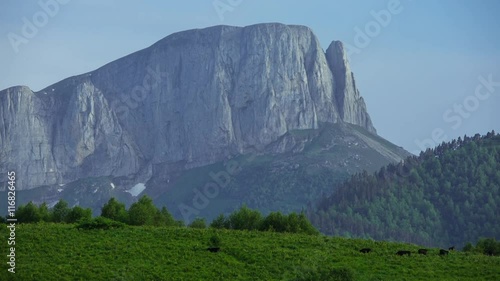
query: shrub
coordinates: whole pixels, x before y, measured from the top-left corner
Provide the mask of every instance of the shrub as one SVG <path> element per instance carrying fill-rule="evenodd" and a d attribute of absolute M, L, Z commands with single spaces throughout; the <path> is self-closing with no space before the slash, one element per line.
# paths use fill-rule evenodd
<path fill-rule="evenodd" d="M 45 202 L 40 205 L 38 210 L 40 218 L 40 220 L 45 222 L 49 222 L 51 221 L 51 217 L 52 215 L 51 210 L 49 210 L 48 206 Z"/>
<path fill-rule="evenodd" d="M 132 225 L 154 225 L 156 214 L 157 216 L 157 209 L 153 202 L 151 198 L 145 195 L 139 199 L 139 201 L 132 204 L 129 210 L 129 223 Z"/>
<path fill-rule="evenodd" d="M 129 222 L 128 221 L 128 214 L 127 212 L 124 204 L 119 202 L 113 197 L 109 199 L 109 201 L 102 207 L 101 212 L 101 216 L 104 217 L 117 221 L 125 223 Z"/>
<path fill-rule="evenodd" d="M 67 202 L 61 199 L 53 208 L 52 213 L 52 217 L 51 221 L 58 223 L 61 222 L 65 222 L 67 216 L 70 211 L 70 209 Z"/>
<path fill-rule="evenodd" d="M 79 206 L 74 206 L 70 211 L 66 217 L 66 222 L 69 223 L 74 223 L 80 221 L 87 221 L 91 219 L 92 217 L 92 211 L 89 207 L 85 209 Z"/>
<path fill-rule="evenodd" d="M 470 242 L 466 244 L 463 249 L 464 252 L 471 252 L 475 249 L 474 248 L 473 246 Z"/>
<path fill-rule="evenodd" d="M 229 217 L 229 223 L 231 229 L 242 230 L 258 230 L 262 221 L 262 217 L 259 211 L 250 209 L 244 205 L 238 210 L 232 213 Z"/>
<path fill-rule="evenodd" d="M 477 250 L 486 255 L 495 256 L 499 256 L 500 254 L 500 242 L 496 242 L 495 238 L 483 238 L 478 241 L 476 246 Z"/>
<path fill-rule="evenodd" d="M 206 223 L 204 218 L 195 218 L 191 224 L 189 224 L 189 227 L 194 228 L 198 228 L 202 229 L 206 228 Z"/>
<path fill-rule="evenodd" d="M 16 213 L 16 217 L 20 223 L 32 223 L 39 222 L 41 219 L 38 207 L 30 201 L 27 205 L 20 205 Z"/>
<path fill-rule="evenodd" d="M 320 233 L 312 224 L 307 218 L 305 214 L 303 212 L 298 215 L 297 223 L 298 225 L 298 233 L 302 233 L 312 235 L 319 235 Z"/>
<path fill-rule="evenodd" d="M 221 241 L 220 237 L 216 234 L 215 234 L 211 236 L 209 242 L 209 246 L 212 247 L 217 248 L 221 246 Z"/>
<path fill-rule="evenodd" d="M 101 216 L 100 216 L 93 219 L 83 221 L 79 223 L 76 227 L 79 229 L 89 230 L 98 229 L 102 229 L 106 230 L 116 228 L 122 228 L 126 226 L 124 223 L 115 221 Z"/>
<path fill-rule="evenodd" d="M 162 209 L 161 210 L 157 210 L 155 215 L 153 219 L 153 225 L 158 226 L 178 226 L 178 224 L 175 220 L 174 218 L 166 208 L 167 207 L 162 207 Z"/>
<path fill-rule="evenodd" d="M 180 227 L 184 227 L 185 225 L 184 221 L 180 220 L 176 220 L 174 226 Z"/>
<path fill-rule="evenodd" d="M 287 217 L 285 216 L 280 212 L 271 212 L 262 222 L 260 226 L 260 230 L 263 231 L 268 231 L 285 232 L 288 230 L 288 226 Z"/>
<path fill-rule="evenodd" d="M 222 214 L 221 214 L 216 218 L 214 219 L 210 225 L 211 228 L 222 229 L 229 229 L 230 227 L 230 223 L 228 219 Z"/>

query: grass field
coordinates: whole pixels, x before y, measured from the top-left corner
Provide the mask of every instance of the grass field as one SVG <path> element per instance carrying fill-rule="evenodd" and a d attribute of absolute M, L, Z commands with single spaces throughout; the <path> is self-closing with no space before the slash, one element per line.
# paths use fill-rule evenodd
<path fill-rule="evenodd" d="M 7 272 L 7 228 L 3 226 L 1 232 L 6 241 L 2 245 L 2 255 L 5 260 L 1 265 L 0 280 L 207 280 L 294 280 L 304 272 L 320 269 L 349 269 L 354 275 L 354 280 L 500 280 L 500 258 L 452 251 L 448 256 L 440 257 L 437 249 L 430 249 L 428 256 L 417 255 L 417 245 L 380 242 L 365 240 L 266 232 L 178 228 L 128 227 L 122 229 L 102 230 L 77 230 L 74 225 L 54 224 L 17 225 L 16 234 L 16 274 Z M 221 238 L 221 252 L 211 253 L 206 250 L 208 243 L 215 231 Z M 399 250 L 411 250 L 413 255 L 400 257 L 394 254 Z M 365 247 L 373 248 L 370 254 L 361 254 L 358 250 Z"/>

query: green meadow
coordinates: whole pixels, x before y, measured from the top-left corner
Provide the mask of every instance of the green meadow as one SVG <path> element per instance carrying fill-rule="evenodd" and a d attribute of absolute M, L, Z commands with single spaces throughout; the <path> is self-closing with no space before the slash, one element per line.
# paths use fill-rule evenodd
<path fill-rule="evenodd" d="M 492 257 L 479 254 L 455 251 L 446 256 L 439 256 L 439 249 L 430 249 L 426 256 L 417 254 L 418 245 L 311 235 L 250 231 L 203 229 L 180 227 L 162 227 L 130 226 L 106 230 L 79 230 L 72 224 L 37 223 L 16 225 L 16 255 L 15 274 L 9 273 L 7 261 L 8 247 L 7 243 L 8 229 L 3 226 L 0 231 L 5 240 L 1 247 L 3 259 L 0 276 L 1 280 L 155 280 L 344 280 L 500 280 L 500 257 Z M 220 251 L 215 253 L 207 251 L 210 239 L 215 235 L 220 238 Z M 400 250 L 411 250 L 411 256 L 399 256 L 394 253 Z M 358 250 L 367 247 L 372 248 L 372 253 L 362 254 Z"/>

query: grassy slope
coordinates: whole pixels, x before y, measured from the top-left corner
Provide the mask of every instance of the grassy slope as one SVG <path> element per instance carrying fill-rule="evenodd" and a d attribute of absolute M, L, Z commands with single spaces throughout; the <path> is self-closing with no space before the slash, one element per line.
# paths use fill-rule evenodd
<path fill-rule="evenodd" d="M 355 280 L 500 280 L 500 258 L 454 252 L 446 257 L 437 256 L 438 249 L 431 249 L 428 256 L 413 255 L 409 257 L 396 256 L 394 252 L 405 248 L 415 253 L 419 246 L 413 245 L 329 237 L 219 230 L 222 242 L 222 252 L 212 253 L 206 251 L 207 243 L 214 230 L 204 230 L 180 228 L 162 228 L 128 227 L 124 229 L 104 231 L 93 231 L 77 230 L 71 225 L 40 224 L 40 225 L 18 225 L 16 240 L 16 272 L 14 280 L 58 280 L 293 280 L 297 273 L 316 267 L 337 268 L 350 268 L 355 274 Z M 1 262 L 0 280 L 10 280 L 14 276 L 7 272 L 7 263 Z M 370 246 L 374 252 L 362 255 L 357 249 Z M 6 261 L 7 243 L 2 243 L 1 254 Z M 0 231 L 3 237 L 7 237 L 7 230 L 3 226 Z"/>

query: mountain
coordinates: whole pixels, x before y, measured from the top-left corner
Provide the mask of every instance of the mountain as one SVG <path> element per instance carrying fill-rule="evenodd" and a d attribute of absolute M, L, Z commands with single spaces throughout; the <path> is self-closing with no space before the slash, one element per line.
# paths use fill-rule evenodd
<path fill-rule="evenodd" d="M 390 164 L 371 174 L 365 172 L 352 176 L 348 181 L 335 185 L 333 194 L 321 200 L 317 207 L 308 209 L 310 219 L 324 233 L 330 234 L 371 238 L 379 240 L 396 240 L 435 246 L 457 245 L 462 246 L 469 242 L 474 242 L 483 237 L 494 237 L 500 240 L 500 136 L 493 131 L 483 136 L 477 134 L 473 137 L 460 138 L 421 153 L 419 157 L 413 156 L 398 164 Z"/>
<path fill-rule="evenodd" d="M 102 197 L 136 195 L 144 190 L 158 198 L 163 194 L 170 198 L 172 186 L 188 171 L 203 169 L 245 155 L 282 158 L 289 154 L 299 154 L 324 131 L 335 125 L 337 130 L 350 131 L 350 142 L 339 138 L 338 142 L 366 147 L 368 155 L 354 156 L 360 165 L 341 171 L 350 173 L 373 168 L 373 162 L 381 165 L 402 160 L 408 153 L 378 137 L 357 87 L 341 42 L 333 41 L 325 53 L 313 32 L 308 27 L 273 23 L 242 27 L 218 26 L 175 33 L 142 50 L 112 62 L 94 71 L 68 78 L 35 93 L 24 85 L 0 91 L 0 173 L 16 170 L 18 189 L 24 198 L 53 199 L 70 193 L 76 204 L 87 200 L 93 203 Z M 339 149 L 332 142 L 329 147 L 322 147 L 338 162 L 349 154 L 350 148 Z M 317 167 L 335 168 L 318 152 L 323 164 L 314 163 Z M 305 131 L 314 134 L 305 138 L 300 135 Z"/>

